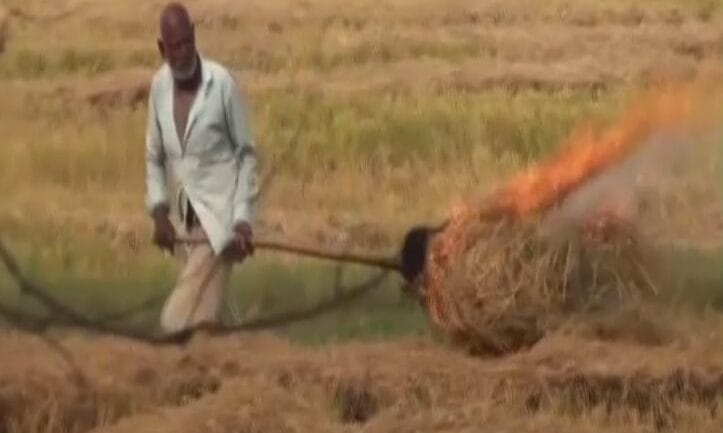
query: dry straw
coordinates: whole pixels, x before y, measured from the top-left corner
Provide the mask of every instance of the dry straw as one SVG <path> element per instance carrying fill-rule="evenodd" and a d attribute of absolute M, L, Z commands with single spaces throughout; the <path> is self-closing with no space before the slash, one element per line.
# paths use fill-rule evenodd
<path fill-rule="evenodd" d="M 570 314 L 615 307 L 655 293 L 656 287 L 653 277 L 653 259 L 634 227 L 612 217 L 604 216 L 590 223 L 564 231 L 552 231 L 535 218 L 480 222 L 466 225 L 463 237 L 465 244 L 440 281 L 439 287 L 428 286 L 428 291 L 443 291 L 443 297 L 437 296 L 437 307 L 444 313 L 436 316 L 438 325 L 457 340 L 476 352 L 506 353 L 534 344 L 553 327 L 558 319 Z"/>

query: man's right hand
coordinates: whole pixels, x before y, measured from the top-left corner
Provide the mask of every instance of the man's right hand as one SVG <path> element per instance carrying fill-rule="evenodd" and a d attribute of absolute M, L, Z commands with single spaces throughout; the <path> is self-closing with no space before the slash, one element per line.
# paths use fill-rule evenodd
<path fill-rule="evenodd" d="M 176 239 L 176 235 L 174 227 L 169 218 L 169 213 L 167 208 L 163 207 L 160 207 L 153 212 L 154 228 L 153 241 L 159 248 L 168 250 L 169 252 L 173 253 Z"/>

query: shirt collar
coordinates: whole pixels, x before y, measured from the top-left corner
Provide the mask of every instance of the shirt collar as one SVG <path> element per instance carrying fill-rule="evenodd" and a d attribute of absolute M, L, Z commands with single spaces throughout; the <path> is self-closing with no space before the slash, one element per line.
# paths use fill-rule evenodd
<path fill-rule="evenodd" d="M 213 81 L 213 75 L 212 70 L 209 63 L 199 51 L 198 56 L 199 60 L 199 64 L 202 69 L 201 74 L 202 72 L 202 83 L 201 87 L 206 91 Z"/>

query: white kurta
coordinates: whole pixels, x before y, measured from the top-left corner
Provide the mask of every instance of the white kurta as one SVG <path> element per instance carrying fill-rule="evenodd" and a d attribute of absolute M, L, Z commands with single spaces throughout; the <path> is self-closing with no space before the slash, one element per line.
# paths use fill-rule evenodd
<path fill-rule="evenodd" d="M 233 225 L 239 221 L 253 222 L 253 208 L 258 186 L 257 181 L 255 145 L 252 139 L 245 103 L 233 77 L 224 67 L 215 62 L 201 57 L 202 82 L 191 108 L 182 144 L 179 139 L 174 118 L 174 83 L 170 68 L 165 64 L 155 74 L 150 88 L 146 140 L 146 208 L 150 212 L 160 204 L 169 205 L 169 191 L 166 175 L 169 169 L 180 188 L 183 196 L 187 196 L 196 213 L 207 236 L 214 253 L 219 254 L 233 238 Z"/>

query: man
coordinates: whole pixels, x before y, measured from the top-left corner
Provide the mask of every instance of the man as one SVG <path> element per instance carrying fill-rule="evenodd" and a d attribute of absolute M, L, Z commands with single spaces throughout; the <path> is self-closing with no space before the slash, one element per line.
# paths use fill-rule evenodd
<path fill-rule="evenodd" d="M 157 45 L 165 63 L 153 77 L 149 97 L 146 142 L 146 205 L 154 223 L 153 241 L 156 245 L 173 252 L 177 240 L 175 229 L 169 218 L 170 209 L 169 196 L 165 180 L 166 168 L 172 172 L 179 186 L 178 210 L 189 238 L 202 238 L 203 242 L 187 245 L 187 255 L 175 288 L 163 307 L 160 320 L 163 331 L 170 334 L 186 332 L 202 326 L 213 326 L 218 324 L 227 282 L 234 261 L 242 261 L 253 252 L 251 225 L 255 195 L 257 191 L 255 146 L 251 138 L 245 105 L 233 78 L 224 67 L 201 56 L 196 49 L 194 26 L 186 9 L 178 3 L 169 3 L 160 16 L 160 37 Z"/>

